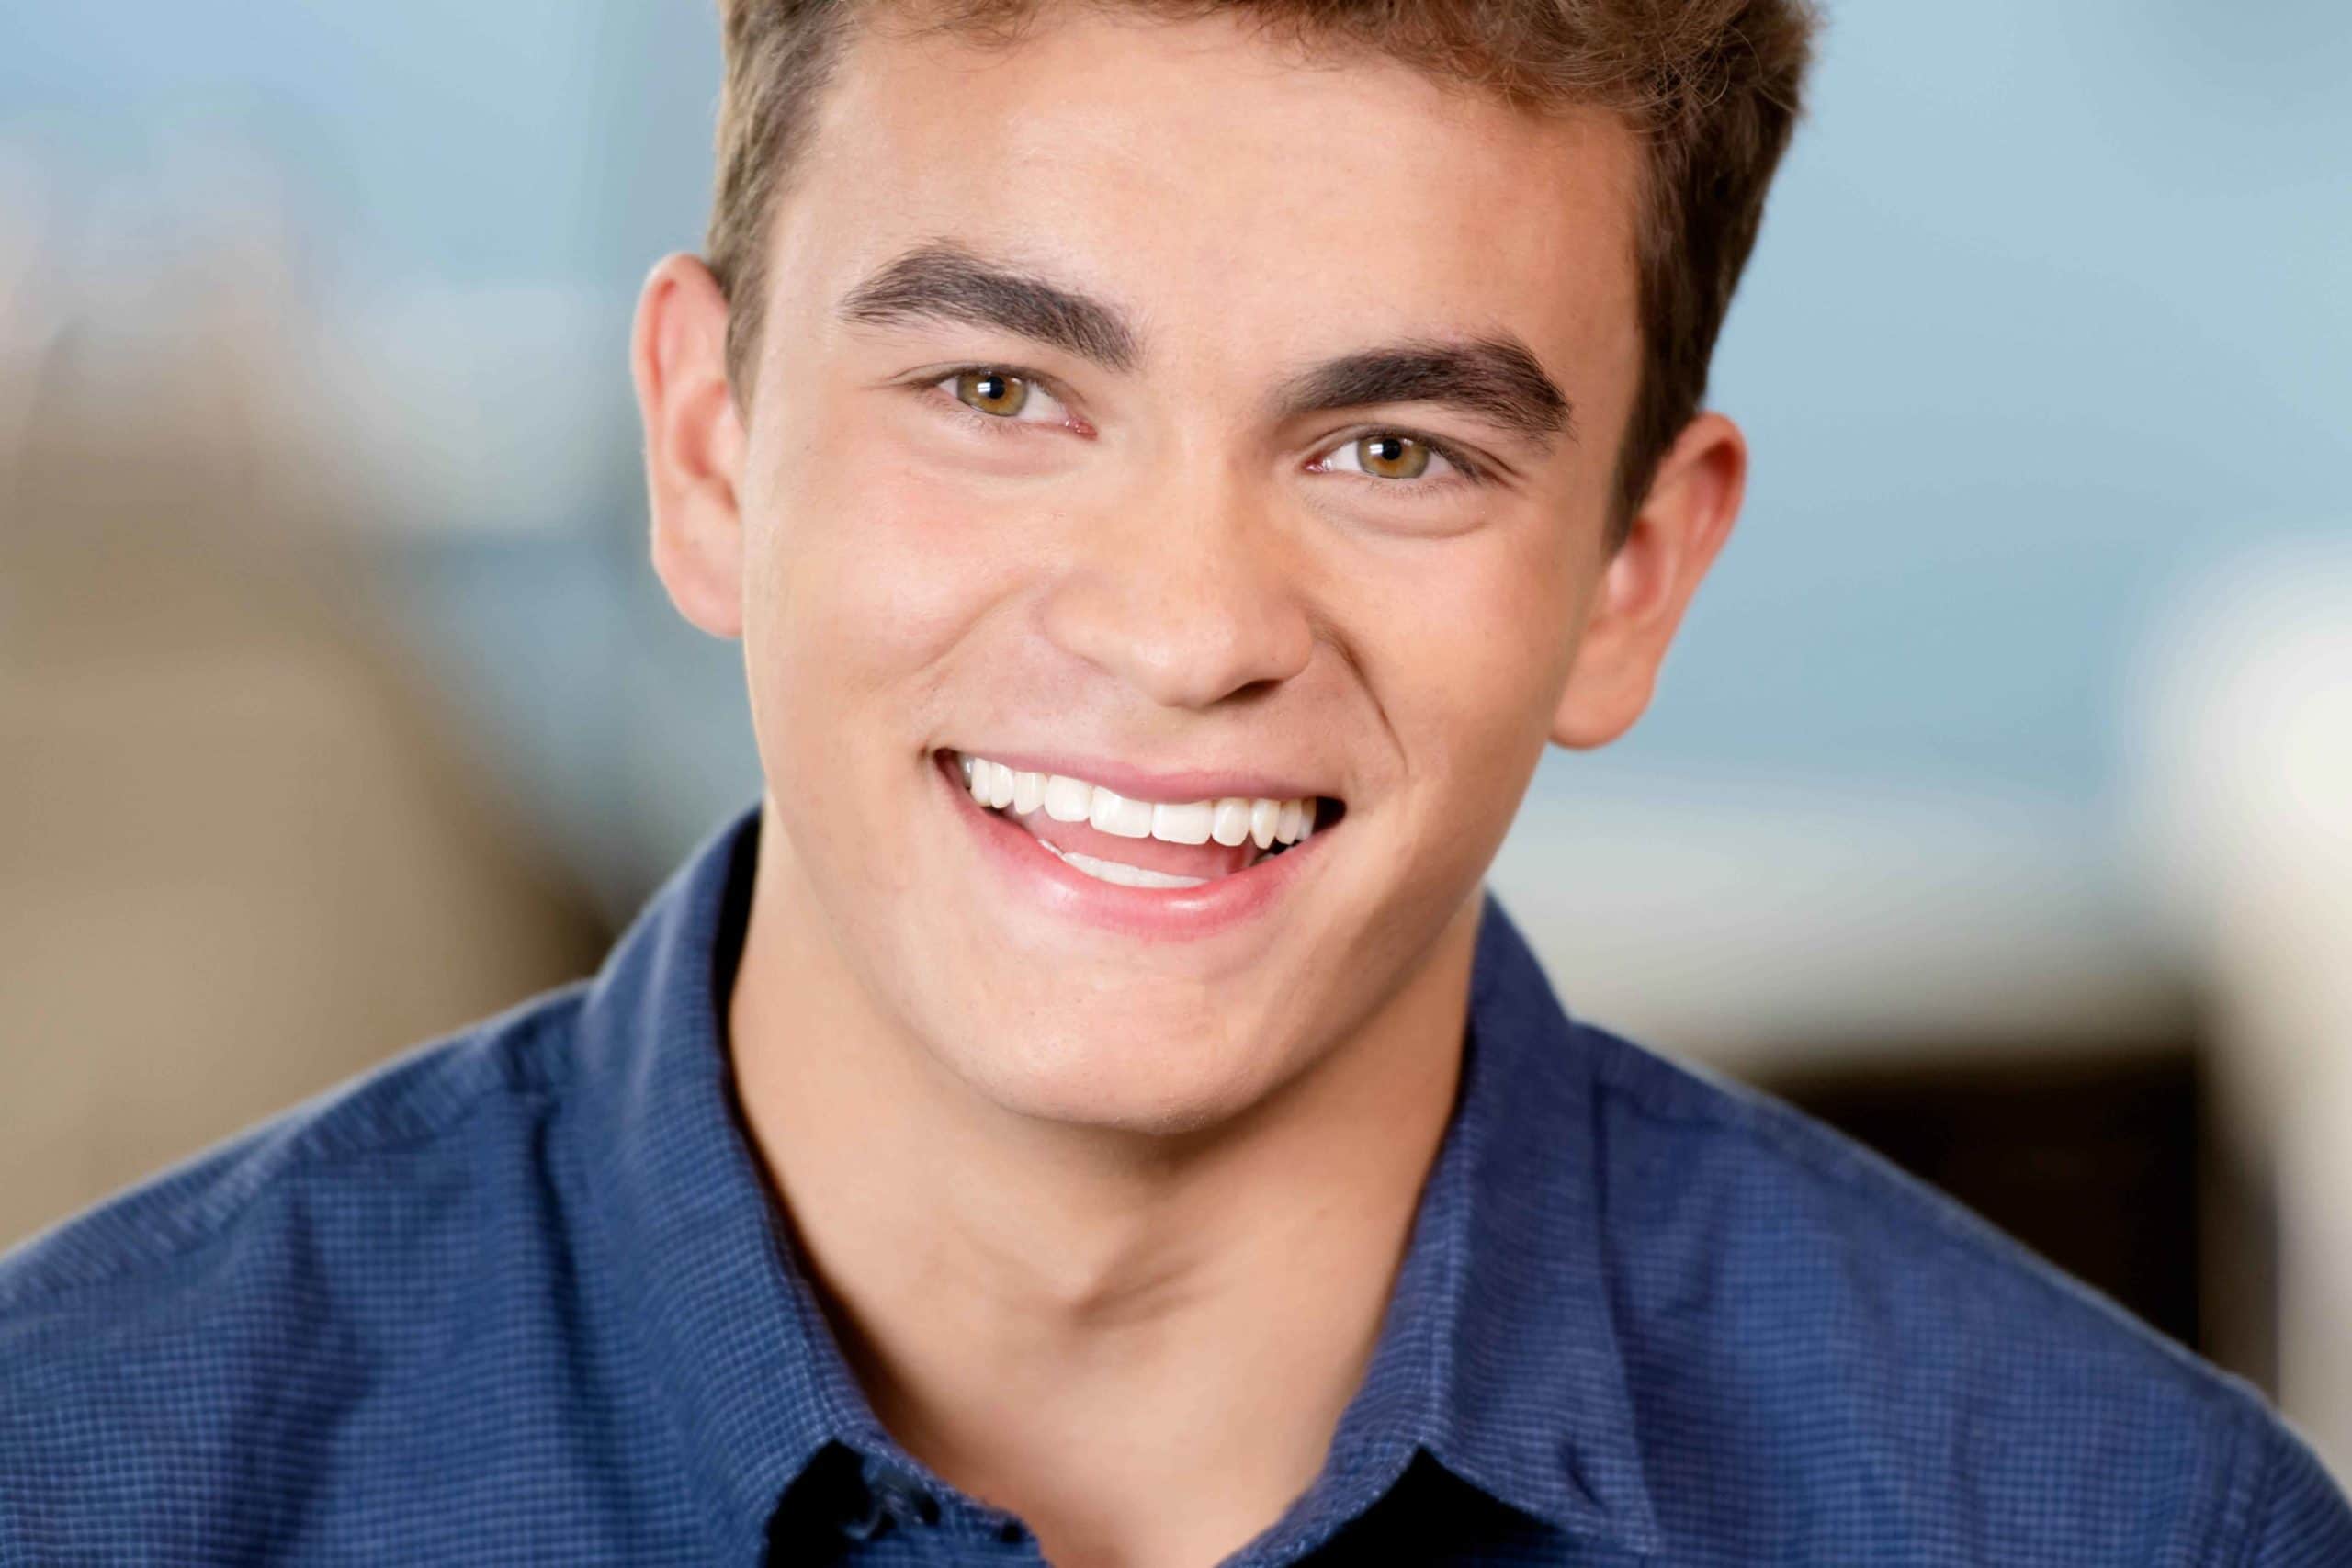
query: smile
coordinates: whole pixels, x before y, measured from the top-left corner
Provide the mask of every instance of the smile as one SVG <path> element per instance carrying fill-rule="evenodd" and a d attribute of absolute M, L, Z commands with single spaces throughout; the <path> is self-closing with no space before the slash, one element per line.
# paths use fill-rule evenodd
<path fill-rule="evenodd" d="M 1263 854 L 1279 852 L 1313 833 L 1317 802 L 1313 798 L 1226 797 L 1177 803 L 1146 801 L 1124 796 L 1108 787 L 1067 775 L 1019 771 L 967 753 L 956 760 L 976 804 L 1021 818 L 1046 819 L 1030 829 L 1043 845 L 1087 874 L 1127 886 L 1194 887 L 1216 878 L 1214 863 L 1202 866 L 1213 874 L 1185 876 L 1067 849 L 1055 841 L 1055 826 L 1083 824 L 1096 832 L 1127 840 L 1150 840 L 1179 846 L 1255 847 L 1232 870 L 1245 869 Z"/>
<path fill-rule="evenodd" d="M 1099 912 L 1122 924 L 1153 908 L 1185 924 L 1220 925 L 1263 902 L 1294 878 L 1274 874 L 1274 865 L 1344 815 L 1340 801 L 1312 795 L 1205 794 L 1191 799 L 1147 798 L 1077 774 L 1001 762 L 972 752 L 939 752 L 940 768 L 967 795 L 994 830 L 983 836 L 1031 868 L 1030 875 L 1069 889 L 1095 886 L 1107 897 L 1147 901 L 1104 906 Z M 1191 774 L 1171 781 L 1122 777 L 1119 782 L 1165 796 L 1178 794 L 1185 781 L 1197 789 L 1270 783 Z"/>

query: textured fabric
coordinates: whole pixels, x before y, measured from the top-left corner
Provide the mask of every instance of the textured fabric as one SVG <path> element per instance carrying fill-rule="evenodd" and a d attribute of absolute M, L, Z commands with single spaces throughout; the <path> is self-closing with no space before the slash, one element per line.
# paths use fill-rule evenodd
<path fill-rule="evenodd" d="M 719 1025 L 747 907 L 758 820 L 748 813 L 713 838 L 648 907 L 600 973 L 415 1052 L 48 1234 L 0 1261 L 0 1562 L 1013 1563 L 1038 1560 L 1025 1529 L 934 1476 L 881 1430 L 832 1339 L 740 1126 Z M 2352 1513 L 2303 1445 L 2242 1384 L 2209 1370 L 1853 1145 L 1771 1101 L 1702 1079 L 1561 1010 L 1515 931 L 1489 904 L 1480 935 L 1460 1101 L 1428 1182 L 1379 1342 L 1317 1482 L 1231 1562 L 1579 1564 L 2352 1564 Z"/>

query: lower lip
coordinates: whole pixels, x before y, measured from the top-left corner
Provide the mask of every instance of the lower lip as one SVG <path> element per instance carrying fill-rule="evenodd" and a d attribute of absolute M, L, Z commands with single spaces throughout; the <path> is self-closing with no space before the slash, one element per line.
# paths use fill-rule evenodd
<path fill-rule="evenodd" d="M 1240 872 L 1184 889 L 1133 887 L 1097 879 L 1067 863 L 1025 829 L 997 812 L 981 807 L 945 765 L 933 768 L 953 807 L 969 822 L 988 856 L 1034 898 L 1055 912 L 1080 922 L 1132 936 L 1173 941 L 1202 939 L 1239 926 L 1262 914 L 1296 884 L 1333 828 L 1299 841 L 1280 855 L 1265 858 Z"/>

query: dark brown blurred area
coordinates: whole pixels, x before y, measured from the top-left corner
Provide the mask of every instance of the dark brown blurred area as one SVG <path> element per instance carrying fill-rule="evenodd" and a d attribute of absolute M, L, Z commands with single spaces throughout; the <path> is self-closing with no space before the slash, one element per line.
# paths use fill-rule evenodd
<path fill-rule="evenodd" d="M 2210 1045 L 2192 1026 L 2173 1036 L 2090 1051 L 2060 1040 L 2017 1043 L 1990 1064 L 1936 1042 L 1915 1042 L 1890 1057 L 1903 1064 L 1794 1072 L 1773 1085 L 1781 1093 L 1964 1204 L 2017 1240 L 2186 1347 L 2278 1395 L 2275 1213 L 2264 1181 L 2228 1145 L 2216 1122 Z"/>

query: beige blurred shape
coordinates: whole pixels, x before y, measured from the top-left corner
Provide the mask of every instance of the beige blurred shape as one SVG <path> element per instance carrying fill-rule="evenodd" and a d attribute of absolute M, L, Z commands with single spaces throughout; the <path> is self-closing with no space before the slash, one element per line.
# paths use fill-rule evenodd
<path fill-rule="evenodd" d="M 372 611 L 365 555 L 333 520 L 361 498 L 339 494 L 334 453 L 305 448 L 287 408 L 322 390 L 300 384 L 288 323 L 300 298 L 266 250 L 219 248 L 156 264 L 146 301 L 67 299 L 28 263 L 41 238 L 20 203 L 0 237 L 0 1247 L 386 1056 L 592 967 L 605 936 L 583 901 L 538 852 L 527 824 L 490 795 Z"/>

